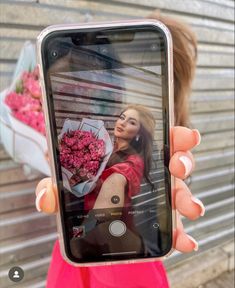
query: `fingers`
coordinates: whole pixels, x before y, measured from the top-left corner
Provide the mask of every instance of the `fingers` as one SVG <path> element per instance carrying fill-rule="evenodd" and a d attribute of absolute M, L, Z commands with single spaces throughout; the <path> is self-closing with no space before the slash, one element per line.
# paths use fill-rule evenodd
<path fill-rule="evenodd" d="M 54 188 L 53 187 L 52 183 L 51 178 L 44 178 L 44 179 L 40 181 L 36 188 L 36 192 L 35 190 L 36 195 L 36 199 L 35 203 L 36 207 L 39 212 L 42 211 L 49 214 L 57 212 L 57 190 Z"/>
<path fill-rule="evenodd" d="M 189 150 L 196 146 L 200 144 L 201 138 L 199 131 L 195 129 L 193 130 L 183 127 L 178 126 L 171 129 L 171 134 L 173 146 L 173 155 L 170 160 L 169 168 L 172 175 L 176 177 L 175 180 L 175 186 L 173 190 L 173 208 L 179 211 L 179 213 L 188 218 L 192 220 L 196 220 L 199 216 L 203 216 L 205 212 L 205 208 L 200 200 L 192 196 L 192 195 L 186 184 L 181 180 L 187 178 L 192 172 L 195 166 L 195 162 L 193 156 Z M 197 251 L 198 249 L 198 243 L 190 236 L 185 233 L 182 222 L 177 211 L 177 227 L 174 233 L 174 239 L 173 244 L 176 249 L 181 252 L 190 252 L 194 250 Z"/>
<path fill-rule="evenodd" d="M 46 187 L 48 182 L 51 182 L 51 178 L 49 177 L 45 178 L 43 178 L 38 184 L 35 190 L 35 191 L 36 197 L 42 189 Z"/>
<path fill-rule="evenodd" d="M 174 153 L 170 160 L 169 167 L 170 171 L 172 175 L 178 178 L 183 179 L 187 178 L 191 173 L 193 170 L 195 166 L 195 163 L 194 158 L 191 152 L 187 151 L 186 152 L 180 151 L 175 153 Z"/>
<path fill-rule="evenodd" d="M 198 244 L 195 239 L 185 233 L 182 222 L 178 213 L 178 212 L 182 215 L 192 220 L 196 220 L 199 216 L 203 216 L 205 212 L 205 208 L 201 201 L 193 196 L 187 186 L 183 181 L 179 179 L 175 179 L 175 187 L 173 190 L 173 205 L 177 212 L 177 227 L 174 233 L 174 240 L 173 242 L 174 248 L 181 252 L 190 252 L 198 250 Z"/>
<path fill-rule="evenodd" d="M 177 152 L 178 151 L 186 151 L 191 149 L 196 146 L 200 144 L 201 140 L 201 137 L 199 131 L 195 129 L 192 130 L 185 127 L 177 126 L 176 126 L 172 128 L 171 136 L 173 139 L 172 144 L 173 142 L 173 153 Z"/>
<path fill-rule="evenodd" d="M 186 253 L 199 250 L 198 249 L 198 244 L 194 238 L 193 238 L 189 235 L 185 233 L 182 222 L 178 214 L 177 215 L 177 228 L 174 233 L 174 235 L 173 244 L 175 249 L 183 253 Z"/>
<path fill-rule="evenodd" d="M 195 163 L 194 158 L 189 150 L 196 146 L 200 144 L 201 138 L 199 131 L 195 129 L 192 130 L 185 127 L 177 126 L 172 128 L 171 133 L 172 140 L 173 144 L 173 154 L 171 158 L 169 167 L 172 175 L 178 178 L 183 179 L 187 178 L 191 173 L 195 167 Z"/>
<path fill-rule="evenodd" d="M 182 180 L 176 178 L 175 182 L 175 186 L 173 190 L 173 207 L 178 210 L 180 214 L 190 219 L 190 220 L 194 220 L 201 216 L 205 215 L 205 208 L 202 202 L 198 199 L 193 196 L 191 192 L 187 186 Z"/>

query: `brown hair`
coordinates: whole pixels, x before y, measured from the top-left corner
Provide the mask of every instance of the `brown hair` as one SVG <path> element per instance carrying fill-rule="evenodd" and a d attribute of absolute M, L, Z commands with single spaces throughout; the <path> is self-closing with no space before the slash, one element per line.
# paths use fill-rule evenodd
<path fill-rule="evenodd" d="M 191 86 L 195 71 L 196 66 L 197 54 L 197 42 L 196 37 L 194 33 L 189 26 L 182 22 L 170 17 L 161 15 L 157 9 L 147 18 L 149 18 L 158 20 L 167 26 L 167 27 L 171 33 L 173 42 L 173 59 L 174 81 L 174 103 L 175 121 L 175 125 L 185 126 L 189 126 L 189 95 L 191 91 Z"/>
<path fill-rule="evenodd" d="M 173 58 L 174 80 L 174 101 L 175 125 L 185 126 L 189 126 L 189 96 L 196 66 L 197 54 L 197 41 L 195 35 L 189 26 L 177 20 L 167 16 L 160 15 L 159 11 L 155 11 L 147 18 L 155 19 L 160 21 L 167 26 L 171 33 L 173 42 Z M 153 185 L 149 177 L 149 173 L 152 161 L 152 148 L 155 124 L 155 121 L 149 109 L 148 109 L 141 105 L 129 105 L 123 112 L 128 109 L 134 109 L 140 113 L 141 124 L 140 135 L 144 135 L 140 139 L 141 143 L 136 143 L 135 139 L 132 140 L 131 147 L 139 154 L 143 157 L 144 163 L 144 175 L 146 179 L 151 185 L 153 189 Z M 119 162 L 125 161 L 124 159 L 125 155 L 133 154 L 133 149 L 129 149 L 128 151 L 120 151 L 112 155 L 109 162 L 109 167 Z"/>
<path fill-rule="evenodd" d="M 150 110 L 143 105 L 135 104 L 131 104 L 124 109 L 120 114 L 120 115 L 126 111 L 130 109 L 136 110 L 138 112 L 140 119 L 140 129 L 138 133 L 139 135 L 139 139 L 133 138 L 130 144 L 129 148 L 123 151 L 118 151 L 111 156 L 109 162 L 107 166 L 111 166 L 117 163 L 124 161 L 127 156 L 134 154 L 139 154 L 142 158 L 144 162 L 144 176 L 148 183 L 153 187 L 153 185 L 150 179 L 149 174 L 151 168 L 152 160 L 152 149 L 154 136 L 155 124 L 156 126 L 155 120 Z"/>

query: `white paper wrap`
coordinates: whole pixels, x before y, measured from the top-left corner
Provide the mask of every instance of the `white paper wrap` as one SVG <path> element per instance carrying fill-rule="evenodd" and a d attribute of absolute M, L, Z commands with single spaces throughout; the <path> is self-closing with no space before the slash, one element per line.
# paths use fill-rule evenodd
<path fill-rule="evenodd" d="M 31 42 L 27 41 L 24 45 L 17 63 L 15 71 L 12 82 L 9 88 L 0 93 L 0 139 L 3 144 L 5 149 L 12 158 L 17 162 L 22 164 L 26 164 L 38 171 L 46 175 L 50 176 L 51 174 L 49 163 L 46 159 L 45 155 L 47 152 L 47 146 L 46 137 L 37 131 L 12 116 L 11 110 L 4 102 L 6 95 L 12 91 L 15 91 L 16 84 L 20 78 L 23 71 L 29 71 L 29 69 L 33 69 L 35 67 L 36 63 L 35 47 Z"/>
<path fill-rule="evenodd" d="M 83 118 L 82 122 L 66 119 L 63 125 L 60 135 L 58 136 L 59 140 L 60 140 L 65 132 L 69 131 L 80 130 L 92 132 L 97 138 L 104 140 L 105 144 L 105 154 L 102 161 L 98 171 L 96 175 L 93 179 L 82 182 L 75 186 L 71 187 L 69 183 L 69 179 L 74 175 L 72 173 L 63 167 L 62 168 L 63 186 L 76 196 L 79 197 L 86 195 L 94 189 L 97 181 L 100 176 L 105 168 L 109 158 L 113 150 L 112 142 L 108 133 L 104 126 L 104 122 L 100 120 L 94 120 Z"/>

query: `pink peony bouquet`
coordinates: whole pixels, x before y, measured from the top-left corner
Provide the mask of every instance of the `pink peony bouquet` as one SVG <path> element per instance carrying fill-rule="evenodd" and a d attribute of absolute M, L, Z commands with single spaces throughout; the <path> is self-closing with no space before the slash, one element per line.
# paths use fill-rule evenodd
<path fill-rule="evenodd" d="M 105 154 L 105 142 L 101 139 L 97 139 L 92 132 L 79 130 L 65 132 L 60 141 L 60 157 L 61 165 L 72 173 L 74 175 L 70 178 L 69 182 L 71 186 L 77 185 L 78 183 L 90 180 L 96 176 L 102 160 Z"/>
<path fill-rule="evenodd" d="M 97 120 L 84 118 L 80 121 L 68 119 L 63 123 L 63 127 L 58 137 L 59 141 L 60 161 L 61 161 L 63 182 L 64 187 L 76 196 L 79 197 L 83 196 L 91 192 L 94 188 L 99 178 L 106 166 L 113 149 L 112 142 L 102 120 Z"/>
<path fill-rule="evenodd" d="M 45 136 L 45 125 L 44 118 L 42 110 L 41 97 L 41 90 L 39 84 L 39 78 L 37 66 L 33 71 L 25 71 L 21 74 L 20 78 L 17 83 L 14 91 L 12 91 L 6 95 L 5 99 L 5 103 L 9 106 L 12 112 L 12 116 L 16 118 L 20 121 L 31 127 Z"/>
<path fill-rule="evenodd" d="M 49 176 L 51 175 L 50 167 L 46 156 L 48 151 L 47 143 L 45 135 L 45 126 L 41 100 L 41 91 L 39 83 L 39 72 L 36 66 L 36 58 L 35 47 L 31 42 L 27 41 L 23 46 L 17 62 L 10 86 L 0 93 L 0 139 L 7 153 L 17 162 L 21 164 L 25 172 L 25 175 L 31 179 L 34 177 L 38 177 L 42 173 Z"/>

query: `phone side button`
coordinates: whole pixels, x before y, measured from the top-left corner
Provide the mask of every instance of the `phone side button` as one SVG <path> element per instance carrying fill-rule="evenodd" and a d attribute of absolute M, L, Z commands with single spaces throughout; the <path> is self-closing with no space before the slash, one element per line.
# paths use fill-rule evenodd
<path fill-rule="evenodd" d="M 125 224 L 124 222 L 119 220 L 114 220 L 116 221 L 111 222 L 109 226 L 109 231 L 112 236 L 119 237 L 125 234 L 126 230 L 127 229 Z"/>

